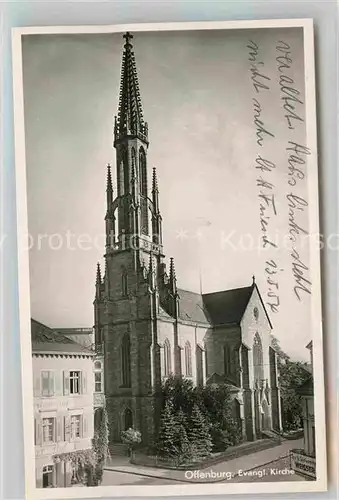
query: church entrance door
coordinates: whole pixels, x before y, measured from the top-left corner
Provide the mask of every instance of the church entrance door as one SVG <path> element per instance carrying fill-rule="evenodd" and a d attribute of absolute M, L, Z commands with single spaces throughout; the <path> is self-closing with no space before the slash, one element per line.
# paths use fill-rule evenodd
<path fill-rule="evenodd" d="M 132 412 L 130 408 L 126 408 L 125 412 L 124 413 L 124 430 L 129 430 L 127 429 L 133 428 L 133 417 Z"/>

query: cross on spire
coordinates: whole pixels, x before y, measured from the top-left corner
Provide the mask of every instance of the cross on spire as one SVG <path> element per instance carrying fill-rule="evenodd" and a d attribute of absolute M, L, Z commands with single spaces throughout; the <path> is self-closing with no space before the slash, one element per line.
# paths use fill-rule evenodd
<path fill-rule="evenodd" d="M 130 45 L 130 42 L 129 44 L 130 40 L 134 39 L 133 38 L 133 36 L 130 32 L 126 32 L 123 36 L 123 37 L 126 41 L 125 45 Z"/>

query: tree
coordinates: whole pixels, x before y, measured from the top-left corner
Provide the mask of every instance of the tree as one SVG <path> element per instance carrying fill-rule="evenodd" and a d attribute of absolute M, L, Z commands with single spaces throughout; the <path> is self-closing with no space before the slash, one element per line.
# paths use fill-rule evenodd
<path fill-rule="evenodd" d="M 190 418 L 189 437 L 192 448 L 192 451 L 196 459 L 197 458 L 204 458 L 210 455 L 212 447 L 211 434 L 210 436 L 209 428 L 210 426 L 197 404 L 196 403 L 193 407 L 192 413 Z"/>
<path fill-rule="evenodd" d="M 192 458 L 192 449 L 190 441 L 188 437 L 187 429 L 188 425 L 186 417 L 182 409 L 180 409 L 175 415 L 174 419 L 175 421 L 175 437 L 174 435 L 175 447 L 177 448 L 178 452 L 175 460 L 178 465 Z"/>
<path fill-rule="evenodd" d="M 174 412 L 178 412 L 181 408 L 185 415 L 188 415 L 192 410 L 195 398 L 193 380 L 185 378 L 181 376 L 170 376 L 163 385 L 161 393 L 162 405 L 163 409 L 166 403 L 170 399 L 172 400 Z"/>
<path fill-rule="evenodd" d="M 214 384 L 196 388 L 197 402 L 205 418 L 210 425 L 210 432 L 214 451 L 220 451 L 225 450 L 228 446 L 232 446 L 240 442 L 241 438 L 241 430 L 238 423 L 233 417 L 233 404 L 229 387 L 225 384 Z"/>
<path fill-rule="evenodd" d="M 107 407 L 103 407 L 101 411 L 101 419 L 100 424 L 98 430 L 95 431 L 92 444 L 96 459 L 95 469 L 93 477 L 96 484 L 100 484 L 102 480 L 103 473 L 103 469 L 106 462 L 109 457 L 109 439 L 108 416 L 106 408 Z"/>
<path fill-rule="evenodd" d="M 178 448 L 177 435 L 177 424 L 174 413 L 174 407 L 172 399 L 168 399 L 165 404 L 165 406 L 161 413 L 159 433 L 158 440 L 158 450 L 160 455 L 167 458 L 174 459 L 177 457 L 180 451 L 180 448 Z"/>
<path fill-rule="evenodd" d="M 279 368 L 283 361 L 287 362 L 290 358 L 281 348 L 279 340 L 273 335 L 271 335 L 271 346 L 275 351 L 277 355 L 278 359 L 278 367 L 279 365 Z"/>
<path fill-rule="evenodd" d="M 301 397 L 297 394 L 297 390 L 310 376 L 306 363 L 289 361 L 285 364 L 282 364 L 279 368 L 279 383 L 281 392 L 282 408 L 282 417 L 284 430 L 294 430 L 300 428 L 302 425 L 302 414 Z"/>
<path fill-rule="evenodd" d="M 165 429 L 169 436 L 167 440 L 174 450 L 172 456 L 191 456 L 200 452 L 194 452 L 194 444 L 191 438 L 192 430 L 191 416 L 197 417 L 197 407 L 204 421 L 215 451 L 225 450 L 228 446 L 236 444 L 241 440 L 241 429 L 233 417 L 233 404 L 228 385 L 211 385 L 204 387 L 194 387 L 192 381 L 179 376 L 172 376 L 163 384 L 160 399 L 162 403 L 162 416 L 158 441 L 160 447 L 163 451 Z M 170 409 L 165 407 L 170 401 L 171 417 L 167 414 Z M 189 442 L 188 453 L 186 453 L 186 444 L 187 438 Z M 174 441 L 176 436 L 179 441 Z M 208 440 L 205 435 L 203 439 Z"/>

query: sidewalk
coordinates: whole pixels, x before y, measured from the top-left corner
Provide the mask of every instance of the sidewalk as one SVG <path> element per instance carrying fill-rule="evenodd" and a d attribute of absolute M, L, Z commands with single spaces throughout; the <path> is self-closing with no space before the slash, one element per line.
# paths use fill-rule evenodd
<path fill-rule="evenodd" d="M 206 472 L 211 471 L 238 474 L 239 470 L 247 471 L 254 469 L 285 456 L 288 454 L 290 449 L 302 447 L 303 439 L 299 440 L 286 440 L 280 445 L 251 454 L 226 461 L 200 470 L 200 472 Z M 185 470 L 171 470 L 141 466 L 128 463 L 121 465 L 121 461 L 119 465 L 111 465 L 104 468 L 116 472 L 136 475 L 146 477 L 161 479 L 170 479 L 174 481 L 193 483 L 219 482 L 226 480 L 224 478 L 200 480 L 194 479 L 185 479 Z"/>

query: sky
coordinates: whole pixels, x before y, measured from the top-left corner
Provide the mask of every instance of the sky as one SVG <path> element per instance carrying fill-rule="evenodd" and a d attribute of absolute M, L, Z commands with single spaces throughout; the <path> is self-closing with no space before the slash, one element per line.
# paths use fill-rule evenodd
<path fill-rule="evenodd" d="M 260 214 L 255 159 L 260 148 L 256 145 L 252 98 L 256 97 L 251 78 L 248 44 L 251 39 L 259 46 L 258 60 L 264 61 L 264 73 L 270 76 L 270 91 L 260 93 L 263 120 L 274 137 L 264 139 L 265 158 L 273 158 L 276 166 L 269 176 L 274 186 L 277 215 L 270 218 L 270 231 L 279 237 L 286 236 L 288 224 L 286 143 L 292 137 L 296 142 L 305 143 L 305 125 L 301 121 L 292 136 L 286 125 L 277 77 L 276 46 L 279 40 L 287 41 L 291 47 L 293 63 L 289 72 L 304 101 L 303 39 L 301 29 L 289 29 L 192 31 L 135 33 L 133 38 L 144 116 L 149 126 L 148 170 L 150 179 L 152 166 L 157 168 L 163 229 L 164 249 L 167 259 L 174 257 L 179 288 L 205 293 L 250 285 L 254 275 L 265 304 L 269 301 L 265 261 L 275 258 L 279 269 L 279 309 L 276 313 L 268 311 L 277 337 L 283 349 L 296 359 L 308 359 L 306 345 L 310 340 L 310 296 L 305 293 L 299 302 L 293 292 L 290 251 L 279 242 L 278 247 L 262 252 Z M 117 112 L 123 42 L 121 34 L 71 35 L 26 35 L 23 40 L 23 71 L 29 232 L 31 241 L 30 266 L 31 313 L 34 318 L 52 327 L 88 327 L 93 325 L 93 305 L 96 262 L 103 263 L 104 245 L 104 219 L 106 208 L 106 164 L 110 163 L 115 184 L 115 151 L 113 147 L 113 117 Z M 300 220 L 304 227 L 308 226 L 307 212 L 300 212 Z M 306 182 L 300 184 L 299 195 L 307 198 Z M 303 250 L 304 263 L 308 263 L 308 248 Z"/>

